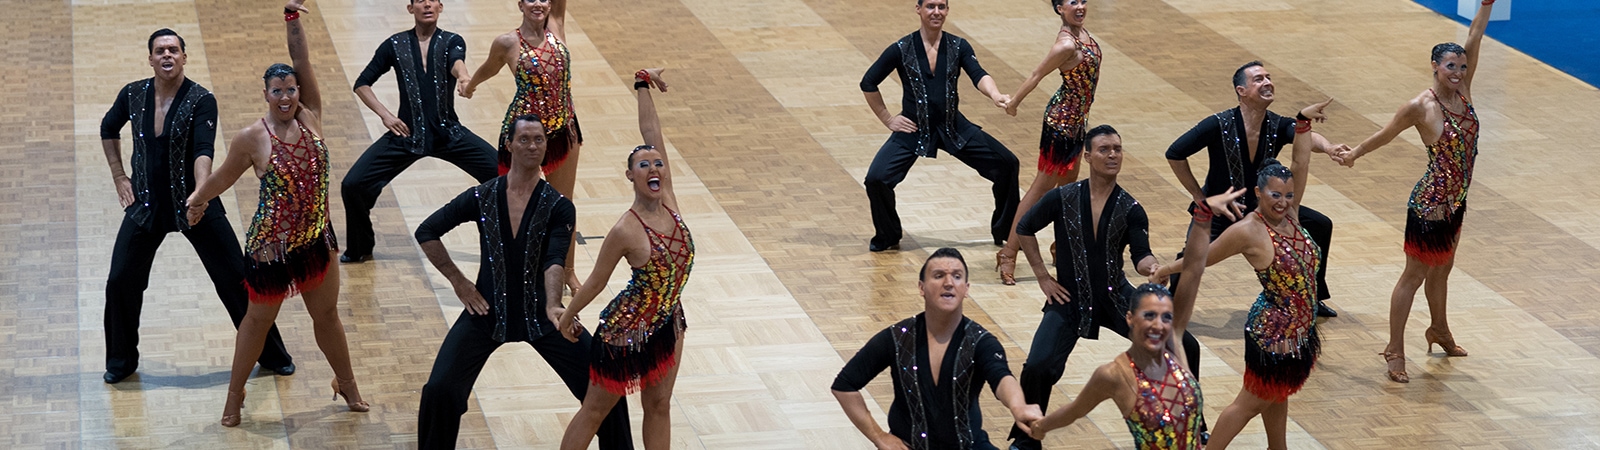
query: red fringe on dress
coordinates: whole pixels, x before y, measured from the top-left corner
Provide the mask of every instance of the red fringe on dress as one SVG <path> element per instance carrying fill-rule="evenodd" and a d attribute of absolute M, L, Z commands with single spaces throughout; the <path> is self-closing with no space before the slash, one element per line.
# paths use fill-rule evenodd
<path fill-rule="evenodd" d="M 1320 339 L 1314 329 L 1306 341 L 1298 350 L 1298 357 L 1271 354 L 1262 350 L 1254 339 L 1247 335 L 1244 341 L 1246 346 L 1245 351 L 1246 372 L 1244 376 L 1244 389 L 1257 397 L 1270 402 L 1283 402 L 1301 389 L 1315 366 L 1315 362 L 1320 352 Z"/>
<path fill-rule="evenodd" d="M 323 237 L 316 240 L 318 243 L 291 250 L 280 260 L 268 261 L 257 261 L 248 257 L 250 264 L 243 281 L 252 303 L 279 304 L 289 297 L 320 286 L 324 280 L 328 266 L 331 260 L 331 254 L 337 251 L 337 244 L 325 233 Z"/>
<path fill-rule="evenodd" d="M 627 346 L 615 346 L 596 336 L 592 345 L 590 371 L 590 382 L 616 395 L 628 395 L 658 384 L 678 364 L 677 343 L 681 336 L 681 315 L 668 320 L 647 336 L 642 344 Z"/>
<path fill-rule="evenodd" d="M 1463 219 L 1466 205 L 1462 204 L 1447 220 L 1427 220 L 1417 216 L 1414 209 L 1408 208 L 1406 226 L 1404 234 L 1405 238 L 1404 250 L 1407 255 L 1429 266 L 1439 266 L 1452 262 Z"/>
<path fill-rule="evenodd" d="M 1037 169 L 1040 173 L 1045 173 L 1059 176 L 1068 174 L 1077 167 L 1079 156 L 1084 147 L 1084 142 L 1080 139 L 1072 138 L 1058 132 L 1046 123 L 1042 132 Z"/>

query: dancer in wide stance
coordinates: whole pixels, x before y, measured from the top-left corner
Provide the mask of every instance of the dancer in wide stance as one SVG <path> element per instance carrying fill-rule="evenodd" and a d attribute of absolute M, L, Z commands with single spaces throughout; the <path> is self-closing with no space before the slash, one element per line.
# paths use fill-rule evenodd
<path fill-rule="evenodd" d="M 687 324 L 680 299 L 694 261 L 694 243 L 679 213 L 661 125 L 650 91 L 652 85 L 665 92 L 667 85 L 661 77 L 661 69 L 646 69 L 635 73 L 639 128 L 645 144 L 635 148 L 628 156 L 625 175 L 632 184 L 635 196 L 632 205 L 607 234 L 588 280 L 559 318 L 558 328 L 571 340 L 577 341 L 583 329 L 575 317 L 603 290 L 617 264 L 625 258 L 633 274 L 628 284 L 601 312 L 591 348 L 590 385 L 582 407 L 572 419 L 563 437 L 561 448 L 569 450 L 586 448 L 605 412 L 626 395 L 642 391 L 644 446 L 652 450 L 666 450 L 670 444 L 670 403 Z"/>
<path fill-rule="evenodd" d="M 285 298 L 300 293 L 314 322 L 316 340 L 336 375 L 331 385 L 336 397 L 344 396 L 351 411 L 366 412 L 369 408 L 357 389 L 346 339 L 337 308 L 340 283 L 337 257 L 338 247 L 328 213 L 329 154 L 320 136 L 322 130 L 320 89 L 313 70 L 300 15 L 307 12 L 302 0 L 290 0 L 285 9 L 288 50 L 294 65 L 274 64 L 263 75 L 268 115 L 239 131 L 229 148 L 229 154 L 217 172 L 203 182 L 187 200 L 189 221 L 196 224 L 204 214 L 206 204 L 236 182 L 246 169 L 253 168 L 261 181 L 259 206 L 248 231 L 244 251 L 249 264 L 245 279 L 251 303 L 237 336 L 227 399 L 220 424 L 230 427 L 240 424 L 245 382 Z"/>
<path fill-rule="evenodd" d="M 1415 186 L 1408 202 L 1404 248 L 1407 262 L 1391 294 L 1390 323 L 1390 342 L 1381 354 L 1386 359 L 1388 379 L 1400 383 L 1409 383 L 1404 361 L 1404 331 L 1416 292 L 1421 287 L 1429 305 L 1431 324 L 1424 334 L 1430 353 L 1434 344 L 1439 344 L 1447 356 L 1468 356 L 1467 352 L 1455 343 L 1448 324 L 1447 299 L 1448 278 L 1452 269 L 1476 157 L 1480 123 L 1472 104 L 1470 87 L 1476 68 L 1482 38 L 1486 30 L 1494 0 L 1483 0 L 1470 26 L 1467 44 L 1443 43 L 1432 48 L 1433 86 L 1404 104 L 1386 126 L 1357 146 L 1339 155 L 1347 166 L 1353 166 L 1358 158 L 1387 144 L 1403 131 L 1416 128 L 1428 152 L 1428 169 Z"/>

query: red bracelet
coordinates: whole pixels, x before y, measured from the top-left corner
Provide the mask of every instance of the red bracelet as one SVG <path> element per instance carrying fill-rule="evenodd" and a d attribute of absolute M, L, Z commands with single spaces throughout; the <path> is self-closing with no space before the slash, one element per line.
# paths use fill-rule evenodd
<path fill-rule="evenodd" d="M 1209 205 L 1203 202 L 1196 203 L 1195 213 L 1193 220 L 1197 222 L 1210 222 L 1215 215 Z"/>
<path fill-rule="evenodd" d="M 294 21 L 299 19 L 300 15 L 298 11 L 294 11 L 296 12 L 285 13 L 284 18 L 286 22 Z"/>
<path fill-rule="evenodd" d="M 635 78 L 643 81 L 647 83 L 651 82 L 649 73 L 645 70 L 641 69 L 635 73 Z"/>
<path fill-rule="evenodd" d="M 1296 122 L 1295 130 L 1297 134 L 1301 134 L 1306 133 L 1311 131 L 1312 127 L 1310 120 L 1300 120 Z"/>
<path fill-rule="evenodd" d="M 1481 4 L 1482 5 L 1486 6 L 1494 4 L 1496 0 L 1483 0 Z"/>

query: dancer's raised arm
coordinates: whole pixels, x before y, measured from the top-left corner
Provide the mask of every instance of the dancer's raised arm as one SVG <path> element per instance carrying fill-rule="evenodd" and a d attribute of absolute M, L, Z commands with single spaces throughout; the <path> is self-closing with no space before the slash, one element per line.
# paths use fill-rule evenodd
<path fill-rule="evenodd" d="M 319 117 L 322 105 L 319 86 L 315 77 L 303 28 L 299 17 L 299 13 L 309 13 L 309 9 L 304 6 L 304 0 L 290 0 L 285 6 L 286 11 L 294 10 L 294 13 L 286 13 L 286 23 L 287 45 L 294 69 L 300 97 L 300 103 L 313 114 Z"/>

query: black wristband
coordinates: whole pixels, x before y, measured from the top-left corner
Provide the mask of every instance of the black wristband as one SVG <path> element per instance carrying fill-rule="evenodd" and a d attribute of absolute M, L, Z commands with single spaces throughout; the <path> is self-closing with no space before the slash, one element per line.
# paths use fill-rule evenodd
<path fill-rule="evenodd" d="M 289 14 L 298 12 L 298 10 L 285 7 L 284 10 L 284 14 Z"/>
<path fill-rule="evenodd" d="M 650 86 L 650 83 L 647 81 L 641 81 L 643 80 L 634 82 L 634 89 L 637 90 L 642 88 L 647 90 Z"/>
<path fill-rule="evenodd" d="M 1310 119 L 1303 115 L 1303 113 L 1297 112 L 1296 119 L 1298 121 L 1309 121 Z"/>

